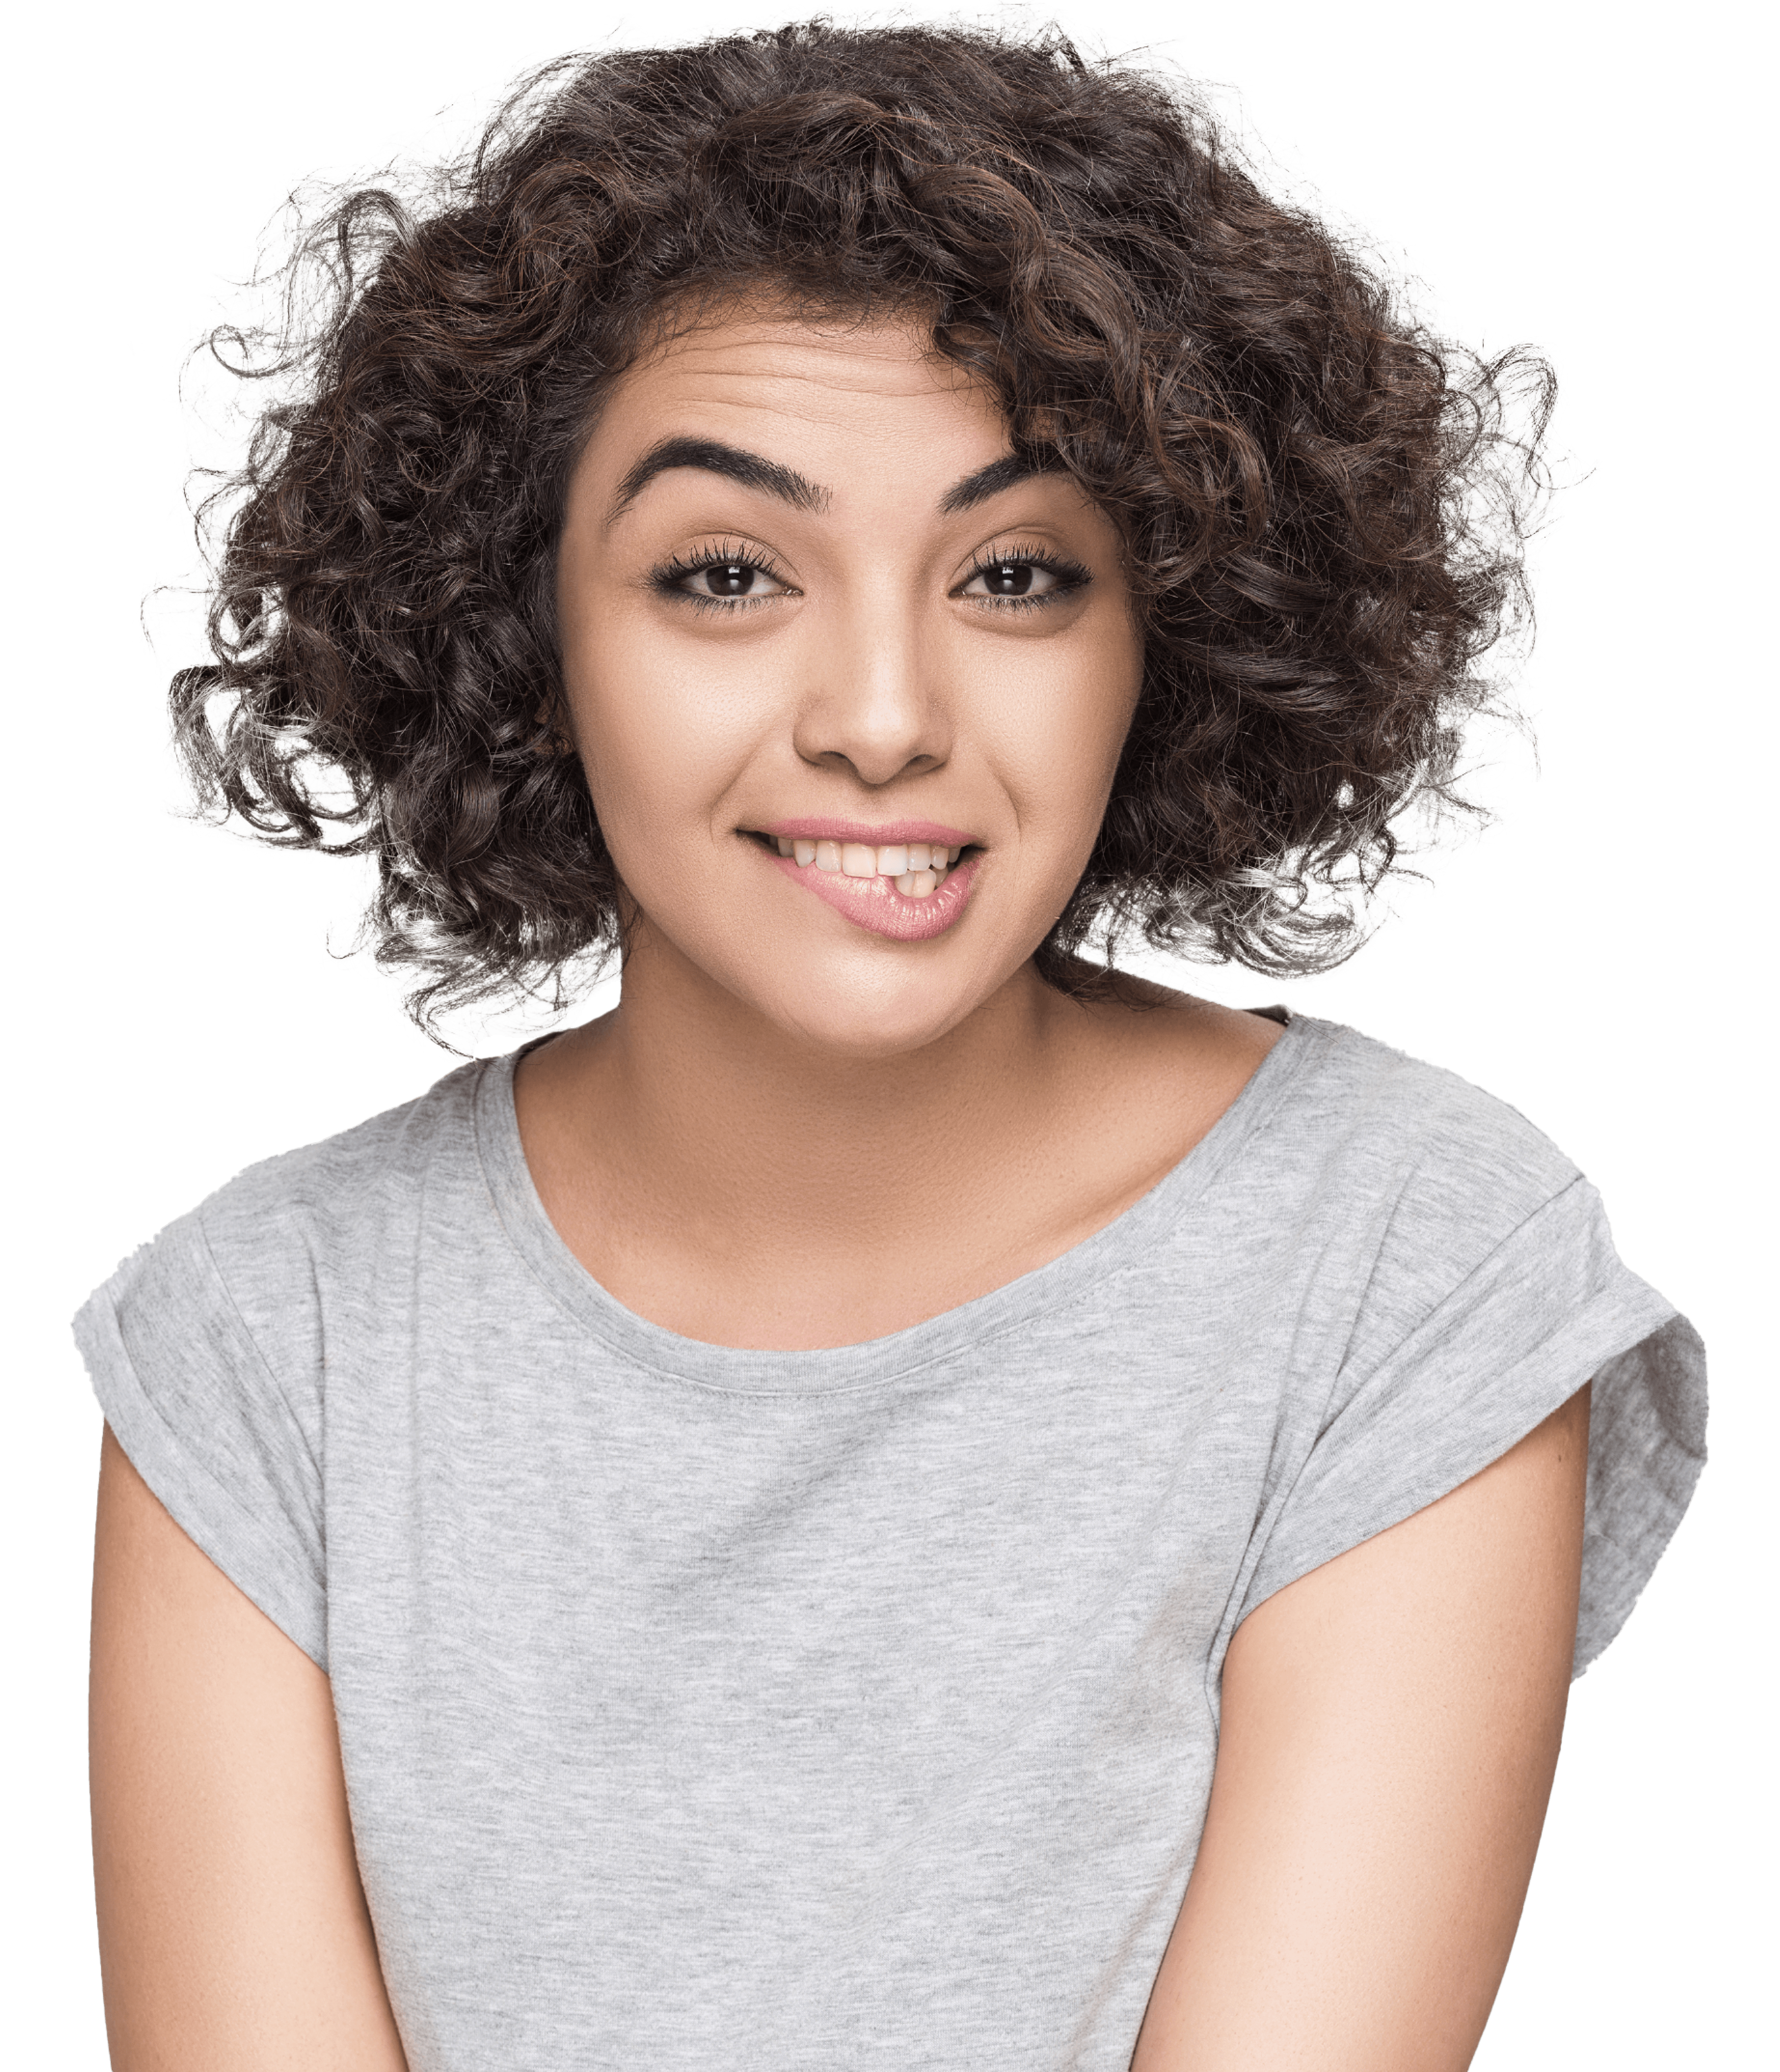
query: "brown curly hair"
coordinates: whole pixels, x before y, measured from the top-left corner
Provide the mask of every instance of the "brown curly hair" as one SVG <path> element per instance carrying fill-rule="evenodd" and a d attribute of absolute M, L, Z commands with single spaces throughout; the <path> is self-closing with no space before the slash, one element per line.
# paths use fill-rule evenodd
<path fill-rule="evenodd" d="M 999 395 L 1017 454 L 1068 471 L 1116 522 L 1146 636 L 1145 680 L 1098 842 L 1042 960 L 1054 973 L 1097 923 L 1268 972 L 1324 967 L 1359 940 L 1355 906 L 1398 856 L 1392 821 L 1416 797 L 1451 800 L 1460 726 L 1487 696 L 1474 665 L 1526 606 L 1521 560 L 1551 378 L 1523 352 L 1484 364 L 1428 335 L 1322 225 L 1264 196 L 1190 98 L 1127 64 L 1085 63 L 1064 39 L 922 28 L 855 32 L 814 23 L 680 49 L 561 60 L 520 89 L 467 159 L 436 175 L 419 212 L 382 188 L 349 192 L 300 241 L 272 358 L 234 356 L 235 372 L 294 377 L 296 393 L 262 413 L 244 471 L 228 484 L 209 630 L 215 662 L 174 680 L 177 738 L 203 797 L 277 841 L 375 855 L 380 878 L 370 918 L 380 958 L 417 972 L 417 1016 L 516 987 L 535 989 L 616 944 L 618 883 L 578 763 L 552 752 L 559 696 L 553 570 L 566 483 L 605 389 L 633 362 L 668 301 L 768 288 L 807 310 L 919 310 L 936 347 Z M 1530 434 L 1511 437 L 1504 405 L 1529 401 Z"/>

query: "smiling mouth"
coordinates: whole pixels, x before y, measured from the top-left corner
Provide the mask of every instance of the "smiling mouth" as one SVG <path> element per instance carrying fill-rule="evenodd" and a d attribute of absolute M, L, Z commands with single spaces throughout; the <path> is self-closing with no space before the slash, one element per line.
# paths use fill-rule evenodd
<path fill-rule="evenodd" d="M 931 898 L 966 851 L 966 847 L 922 842 L 908 842 L 873 846 L 861 843 L 769 835 L 750 830 L 748 839 L 804 869 L 857 879 L 888 879 L 904 897 L 918 901 Z"/>

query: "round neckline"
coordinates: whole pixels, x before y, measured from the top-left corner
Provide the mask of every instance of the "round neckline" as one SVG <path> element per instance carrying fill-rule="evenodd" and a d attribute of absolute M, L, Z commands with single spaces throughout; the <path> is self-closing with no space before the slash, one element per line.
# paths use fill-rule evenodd
<path fill-rule="evenodd" d="M 1140 1269 L 1153 1244 L 1201 1200 L 1276 1112 L 1285 1092 L 1330 1026 L 1295 1013 L 1248 1081 L 1207 1132 L 1136 1202 L 1055 1257 L 983 1294 L 889 1334 L 841 1346 L 791 1350 L 731 1347 L 684 1336 L 631 1311 L 604 1287 L 572 1252 L 545 1211 L 525 1159 L 513 1096 L 514 1071 L 523 1049 L 481 1064 L 473 1097 L 473 1124 L 480 1161 L 503 1231 L 550 1297 L 581 1327 L 628 1362 L 660 1379 L 721 1392 L 767 1396 L 823 1394 L 903 1379 L 1086 1297 L 1121 1271 Z"/>

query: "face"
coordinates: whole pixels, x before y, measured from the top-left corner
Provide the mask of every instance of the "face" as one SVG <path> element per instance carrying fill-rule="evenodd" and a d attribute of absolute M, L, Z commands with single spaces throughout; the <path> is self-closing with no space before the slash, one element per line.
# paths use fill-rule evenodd
<path fill-rule="evenodd" d="M 557 572 L 560 622 L 569 722 L 630 910 L 627 989 L 664 971 L 726 994 L 787 1034 L 862 1057 L 912 1050 L 943 1035 L 1022 972 L 1075 886 L 1094 842 L 1139 689 L 1142 655 L 1111 522 L 1062 475 L 1020 475 L 998 407 L 906 323 L 820 326 L 745 313 L 664 344 L 616 384 L 571 481 Z"/>

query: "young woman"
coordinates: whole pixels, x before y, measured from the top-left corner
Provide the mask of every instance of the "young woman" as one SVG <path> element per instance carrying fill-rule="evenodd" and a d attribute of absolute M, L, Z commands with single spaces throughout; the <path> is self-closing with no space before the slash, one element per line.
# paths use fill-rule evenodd
<path fill-rule="evenodd" d="M 175 685 L 183 743 L 204 788 L 268 835 L 374 853 L 382 953 L 417 972 L 419 1013 L 623 958 L 616 1011 L 238 1179 L 121 1268 L 79 1324 L 106 1418 L 95 1619 L 93 1766 L 101 1934 L 116 2065 L 497 2072 L 573 2066 L 1441 2072 L 1470 2061 L 1513 1938 L 1557 1753 L 1568 1681 L 1618 1630 L 1685 1505 L 1704 1451 L 1702 1359 L 1689 1326 L 1618 1262 L 1589 1184 L 1519 1116 L 1453 1077 L 1328 1023 L 1228 1010 L 1122 978 L 1078 953 L 1108 929 L 1290 971 L 1352 947 L 1342 886 L 1377 882 L 1402 808 L 1447 786 L 1482 653 L 1518 596 L 1501 380 L 1416 333 L 1317 224 L 1269 204 L 1157 83 L 1042 40 L 804 29 L 567 68 L 512 109 L 423 216 L 357 196 L 317 236 L 335 289 L 253 451 L 219 565 L 213 664 Z"/>

